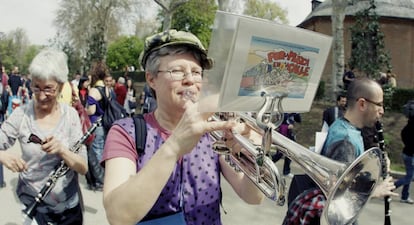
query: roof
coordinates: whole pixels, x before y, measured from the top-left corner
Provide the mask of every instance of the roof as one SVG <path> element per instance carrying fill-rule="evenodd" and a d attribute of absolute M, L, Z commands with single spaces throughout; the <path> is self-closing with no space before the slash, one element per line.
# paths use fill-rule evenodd
<path fill-rule="evenodd" d="M 414 19 L 414 0 L 376 0 L 376 7 L 377 5 L 376 11 L 378 16 L 383 17 L 389 17 L 409 19 Z M 332 0 L 325 0 L 310 13 L 302 23 L 314 17 L 331 16 L 332 12 Z M 369 4 L 369 0 L 348 0 L 348 5 L 345 11 L 346 15 L 355 15 L 355 13 L 363 9 L 367 8 Z"/>

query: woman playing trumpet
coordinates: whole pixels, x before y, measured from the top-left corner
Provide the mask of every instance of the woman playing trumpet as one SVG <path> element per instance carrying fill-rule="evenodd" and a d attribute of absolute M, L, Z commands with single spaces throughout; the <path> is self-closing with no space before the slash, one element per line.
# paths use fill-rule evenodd
<path fill-rule="evenodd" d="M 133 120 L 129 118 L 119 121 L 109 132 L 106 142 L 103 157 L 105 166 L 104 195 L 104 205 L 108 219 L 111 224 L 136 224 L 137 222 L 163 218 L 172 215 L 171 221 L 178 218 L 183 224 L 221 224 L 220 211 L 220 178 L 222 174 L 241 198 L 249 204 L 259 204 L 263 198 L 263 193 L 242 173 L 238 173 L 224 161 L 224 156 L 220 156 L 212 151 L 212 141 L 208 133 L 215 130 L 230 130 L 235 126 L 236 122 L 227 122 L 207 121 L 211 114 L 198 112 L 198 104 L 195 100 L 199 96 L 202 83 L 203 70 L 212 68 L 212 61 L 207 58 L 206 51 L 197 37 L 189 33 L 180 31 L 170 30 L 153 36 L 146 39 L 141 65 L 146 69 L 146 80 L 156 95 L 158 107 L 155 111 L 144 115 L 147 128 L 146 144 L 144 154 L 138 155 L 135 149 L 135 134 L 134 129 Z M 191 92 L 193 96 L 186 96 L 187 91 Z M 230 147 L 233 141 L 227 141 Z"/>
<path fill-rule="evenodd" d="M 77 113 L 74 109 L 66 104 L 62 104 L 57 101 L 64 83 L 67 79 L 68 70 L 67 65 L 67 57 L 63 52 L 47 49 L 41 51 L 33 60 L 29 68 L 32 78 L 33 101 L 23 106 L 18 107 L 2 125 L 0 131 L 0 150 L 6 150 L 14 145 L 17 139 L 19 141 L 22 153 L 21 157 L 7 151 L 0 151 L 0 161 L 10 170 L 19 174 L 16 193 L 24 208 L 31 206 L 39 192 L 48 180 L 49 176 L 56 167 L 60 165 L 62 160 L 72 169 L 59 179 L 49 194 L 43 198 L 34 215 L 33 221 L 24 214 L 25 224 L 82 224 L 82 213 L 80 202 L 77 172 L 84 175 L 87 170 L 86 151 L 84 146 L 80 149 L 78 154 L 71 152 L 70 147 L 78 141 L 82 136 L 81 124 Z M 38 143 L 34 143 L 29 138 L 32 133 L 39 137 Z"/>

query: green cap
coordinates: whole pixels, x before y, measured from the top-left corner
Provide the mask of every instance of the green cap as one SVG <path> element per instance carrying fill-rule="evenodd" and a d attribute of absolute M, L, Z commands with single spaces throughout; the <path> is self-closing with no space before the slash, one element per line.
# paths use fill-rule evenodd
<path fill-rule="evenodd" d="M 207 52 L 201 42 L 194 34 L 187 32 L 171 29 L 171 30 L 164 31 L 148 37 L 145 40 L 144 49 L 140 56 L 142 66 L 145 70 L 145 65 L 149 55 L 153 52 L 162 48 L 163 47 L 167 46 L 180 45 L 184 45 L 192 47 L 200 52 L 201 60 L 201 65 L 203 69 L 211 69 L 213 65 L 213 60 L 207 56 Z"/>

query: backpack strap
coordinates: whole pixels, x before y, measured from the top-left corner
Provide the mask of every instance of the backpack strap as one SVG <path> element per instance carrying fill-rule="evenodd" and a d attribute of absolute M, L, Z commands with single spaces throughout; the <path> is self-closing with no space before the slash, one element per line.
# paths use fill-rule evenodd
<path fill-rule="evenodd" d="M 146 143 L 147 131 L 146 127 L 146 123 L 142 114 L 138 114 L 134 116 L 133 117 L 135 128 L 135 138 L 136 148 L 138 155 L 142 155 L 144 152 Z"/>
<path fill-rule="evenodd" d="M 99 102 L 102 109 L 105 109 L 108 104 L 109 100 L 106 95 L 105 91 L 105 87 L 98 86 L 97 88 L 96 86 L 97 89 L 100 93 L 102 97 L 100 101 Z"/>

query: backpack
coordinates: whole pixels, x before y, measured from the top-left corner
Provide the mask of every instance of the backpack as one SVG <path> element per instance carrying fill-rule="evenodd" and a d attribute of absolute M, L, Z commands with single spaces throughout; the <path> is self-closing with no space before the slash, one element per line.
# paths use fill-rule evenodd
<path fill-rule="evenodd" d="M 414 118 L 414 100 L 410 100 L 404 105 L 403 106 L 403 114 L 408 118 Z"/>
<path fill-rule="evenodd" d="M 101 106 L 104 112 L 103 116 L 102 117 L 102 124 L 105 130 L 108 131 L 112 125 L 114 121 L 121 119 L 126 117 L 127 115 L 125 108 L 117 102 L 115 98 L 110 98 L 109 100 L 106 96 L 105 92 L 103 87 L 99 87 L 97 88 L 102 96 Z"/>

